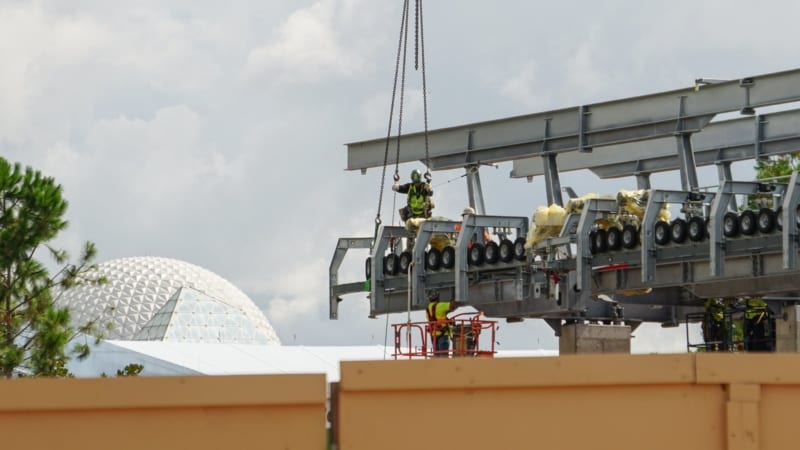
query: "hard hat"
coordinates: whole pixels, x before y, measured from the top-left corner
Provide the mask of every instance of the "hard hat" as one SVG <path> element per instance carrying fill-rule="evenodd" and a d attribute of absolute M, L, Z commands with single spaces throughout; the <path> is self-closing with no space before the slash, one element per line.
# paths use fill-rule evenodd
<path fill-rule="evenodd" d="M 428 293 L 428 297 L 429 301 L 434 301 L 439 300 L 440 297 L 439 292 L 438 290 L 433 290 Z"/>
<path fill-rule="evenodd" d="M 467 215 L 472 215 L 476 214 L 476 212 L 472 207 L 468 207 L 464 209 L 462 213 L 462 216 Z"/>
<path fill-rule="evenodd" d="M 415 169 L 413 170 L 412 171 L 410 177 L 412 181 L 416 183 L 421 181 L 421 173 L 419 170 Z"/>

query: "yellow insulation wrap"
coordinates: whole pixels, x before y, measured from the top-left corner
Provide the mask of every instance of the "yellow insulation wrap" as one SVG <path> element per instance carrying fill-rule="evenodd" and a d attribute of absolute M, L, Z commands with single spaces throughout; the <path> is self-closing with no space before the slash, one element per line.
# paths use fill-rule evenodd
<path fill-rule="evenodd" d="M 530 249 L 537 243 L 547 238 L 558 236 L 564 223 L 566 216 L 566 209 L 556 204 L 553 204 L 548 207 L 542 206 L 538 208 L 534 211 L 526 241 L 525 248 Z"/>
<path fill-rule="evenodd" d="M 447 233 L 433 233 L 428 243 L 433 247 L 441 251 L 448 245 L 452 246 L 456 245 L 454 239 Z M 421 218 L 410 218 L 405 225 L 406 230 L 413 235 L 417 235 L 420 225 L 427 220 L 451 221 L 449 218 L 436 216 L 429 219 Z"/>

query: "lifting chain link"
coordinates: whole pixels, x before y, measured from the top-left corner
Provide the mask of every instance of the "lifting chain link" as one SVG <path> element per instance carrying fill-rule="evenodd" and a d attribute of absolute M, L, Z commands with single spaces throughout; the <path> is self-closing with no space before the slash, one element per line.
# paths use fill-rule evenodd
<path fill-rule="evenodd" d="M 405 31 L 407 28 L 407 21 L 409 0 L 404 0 L 403 8 L 403 12 L 401 16 L 400 30 L 396 56 L 394 77 L 387 134 L 384 156 L 384 160 L 380 184 L 378 204 L 375 222 L 375 232 L 372 245 L 374 246 L 374 241 L 377 236 L 378 229 L 381 222 L 381 213 L 382 201 L 385 184 L 385 178 L 388 161 L 389 146 L 391 135 L 392 122 L 397 88 L 397 82 L 399 71 L 400 56 L 403 46 Z M 396 180 L 399 180 L 399 174 L 396 166 L 395 173 Z"/>
<path fill-rule="evenodd" d="M 430 172 L 429 141 L 428 122 L 427 82 L 426 77 L 425 55 L 424 34 L 422 4 L 422 0 L 416 0 L 417 22 L 417 27 L 419 38 L 419 46 L 421 58 L 422 76 L 423 109 L 424 117 L 425 160 L 426 171 L 424 177 L 429 184 L 433 178 Z"/>
<path fill-rule="evenodd" d="M 400 179 L 399 171 L 400 141 L 402 133 L 402 128 L 406 67 L 406 59 L 408 48 L 408 36 L 410 0 L 404 0 L 400 28 L 395 65 L 395 69 L 384 157 L 380 186 L 378 205 L 375 222 L 375 238 L 381 221 L 380 217 L 382 204 L 382 199 L 385 186 L 385 179 L 391 135 L 392 123 L 397 91 L 398 78 L 400 78 L 400 95 L 398 111 L 398 118 L 397 141 L 393 180 L 398 183 Z M 422 5 L 422 0 L 415 0 L 414 37 L 414 46 L 415 71 L 422 67 L 422 79 L 424 126 L 425 156 L 424 163 L 426 167 L 424 178 L 428 184 L 433 180 L 430 170 L 427 94 L 427 85 L 425 63 L 424 36 Z"/>

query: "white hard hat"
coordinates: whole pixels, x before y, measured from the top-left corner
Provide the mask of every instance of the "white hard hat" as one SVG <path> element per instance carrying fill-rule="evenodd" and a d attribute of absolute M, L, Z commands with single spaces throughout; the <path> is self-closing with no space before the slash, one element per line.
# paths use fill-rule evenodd
<path fill-rule="evenodd" d="M 462 216 L 467 215 L 472 215 L 476 214 L 476 212 L 472 207 L 468 207 L 464 209 L 462 213 Z"/>

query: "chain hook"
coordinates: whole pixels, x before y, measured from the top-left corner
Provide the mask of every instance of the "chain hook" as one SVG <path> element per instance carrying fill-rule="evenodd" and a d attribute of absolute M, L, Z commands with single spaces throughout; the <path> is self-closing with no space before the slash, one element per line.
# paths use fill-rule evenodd
<path fill-rule="evenodd" d="M 430 183 L 432 180 L 432 176 L 429 170 L 426 170 L 425 175 L 424 173 L 424 177 L 426 181 L 426 182 Z"/>
<path fill-rule="evenodd" d="M 398 171 L 396 170 L 393 176 L 393 180 L 396 182 L 399 182 L 400 180 L 400 176 Z"/>

